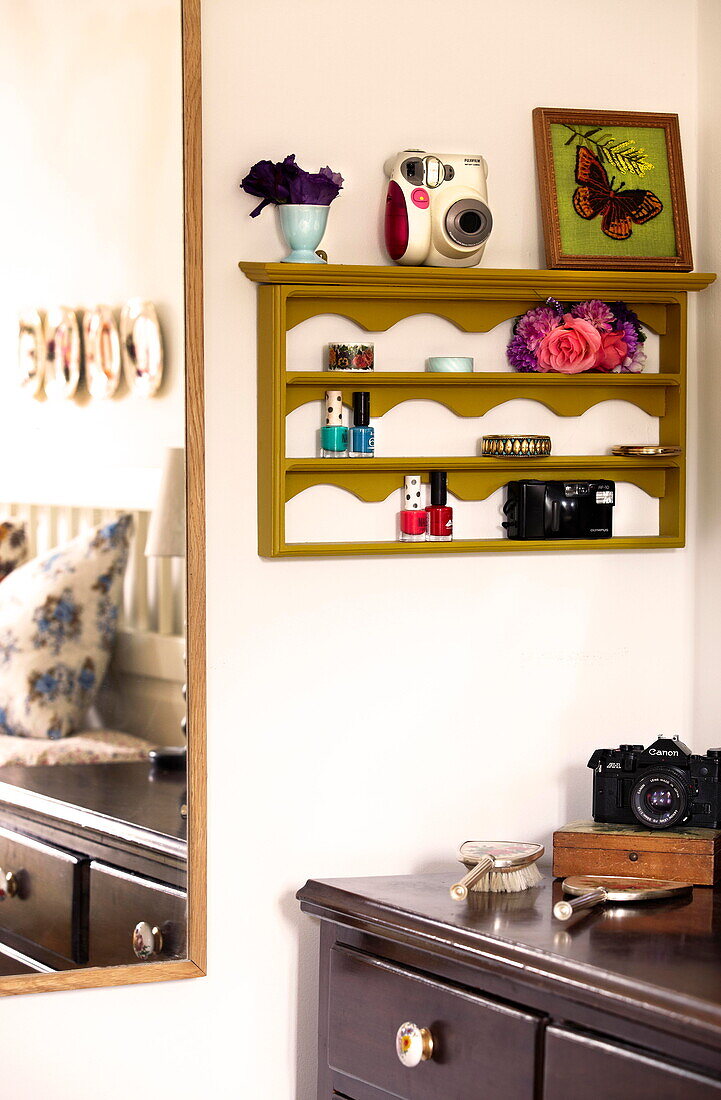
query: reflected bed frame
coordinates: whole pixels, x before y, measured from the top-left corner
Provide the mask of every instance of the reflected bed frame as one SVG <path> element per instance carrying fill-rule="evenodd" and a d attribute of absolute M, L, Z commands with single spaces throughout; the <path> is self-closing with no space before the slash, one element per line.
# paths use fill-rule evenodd
<path fill-rule="evenodd" d="M 125 580 L 119 631 L 107 675 L 96 705 L 101 727 L 136 735 L 158 745 L 182 745 L 181 722 L 186 711 L 182 691 L 185 675 L 184 603 L 182 591 L 182 562 L 145 557 L 144 551 L 150 514 L 147 508 L 130 505 L 113 507 L 94 507 L 81 503 L 25 503 L 0 501 L 0 514 L 21 518 L 26 524 L 30 559 L 48 551 L 87 529 L 112 520 L 121 513 L 132 513 L 134 521 L 134 532 Z"/>

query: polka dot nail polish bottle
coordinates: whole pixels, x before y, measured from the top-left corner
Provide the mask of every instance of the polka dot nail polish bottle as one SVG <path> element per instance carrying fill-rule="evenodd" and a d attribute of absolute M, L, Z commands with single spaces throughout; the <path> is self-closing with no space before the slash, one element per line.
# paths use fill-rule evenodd
<path fill-rule="evenodd" d="M 342 424 L 343 412 L 342 391 L 326 391 L 325 396 L 324 419 L 325 423 L 321 428 L 321 448 L 320 453 L 322 458 L 347 458 L 348 442 L 348 428 Z"/>
<path fill-rule="evenodd" d="M 403 505 L 400 515 L 400 541 L 425 541 L 427 536 L 428 522 L 428 514 L 424 504 L 422 483 L 420 474 L 405 475 L 403 493 Z"/>

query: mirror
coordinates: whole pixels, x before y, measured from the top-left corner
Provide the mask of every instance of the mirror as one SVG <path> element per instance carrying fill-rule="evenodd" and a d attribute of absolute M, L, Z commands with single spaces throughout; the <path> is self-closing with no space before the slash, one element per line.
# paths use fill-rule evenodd
<path fill-rule="evenodd" d="M 0 202 L 4 211 L 4 262 L 0 276 L 0 400 L 5 460 L 0 471 L 0 993 L 193 976 L 204 970 L 204 661 L 203 421 L 200 178 L 199 0 L 76 0 L 59 14 L 54 0 L 0 0 L 0 117 L 11 154 L 0 182 Z"/>

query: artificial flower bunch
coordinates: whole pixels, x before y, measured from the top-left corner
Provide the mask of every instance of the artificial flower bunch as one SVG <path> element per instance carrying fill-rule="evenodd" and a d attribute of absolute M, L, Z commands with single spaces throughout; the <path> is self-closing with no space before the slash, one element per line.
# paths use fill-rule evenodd
<path fill-rule="evenodd" d="M 255 218 L 268 204 L 281 205 L 290 204 L 313 205 L 329 205 L 337 196 L 344 182 L 342 176 L 334 172 L 328 167 L 322 168 L 316 173 L 310 173 L 300 167 L 295 160 L 295 154 L 290 154 L 281 162 L 274 163 L 268 160 L 262 160 L 253 165 L 239 186 L 250 195 L 263 200 L 249 215 Z"/>
<path fill-rule="evenodd" d="M 596 300 L 562 304 L 550 297 L 544 305 L 530 310 L 514 322 L 512 337 L 507 348 L 508 362 L 519 372 L 530 372 L 575 374 L 587 371 L 616 372 L 641 372 L 646 360 L 643 344 L 646 338 L 637 315 L 623 302 L 606 303 Z"/>

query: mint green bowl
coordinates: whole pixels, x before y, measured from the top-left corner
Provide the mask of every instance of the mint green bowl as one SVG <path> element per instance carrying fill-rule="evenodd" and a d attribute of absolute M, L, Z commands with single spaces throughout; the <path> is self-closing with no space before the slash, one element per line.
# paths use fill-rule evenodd
<path fill-rule="evenodd" d="M 474 362 L 472 357 L 453 357 L 441 356 L 427 358 L 427 363 L 428 371 L 439 373 L 468 373 L 473 372 L 473 366 Z"/>

